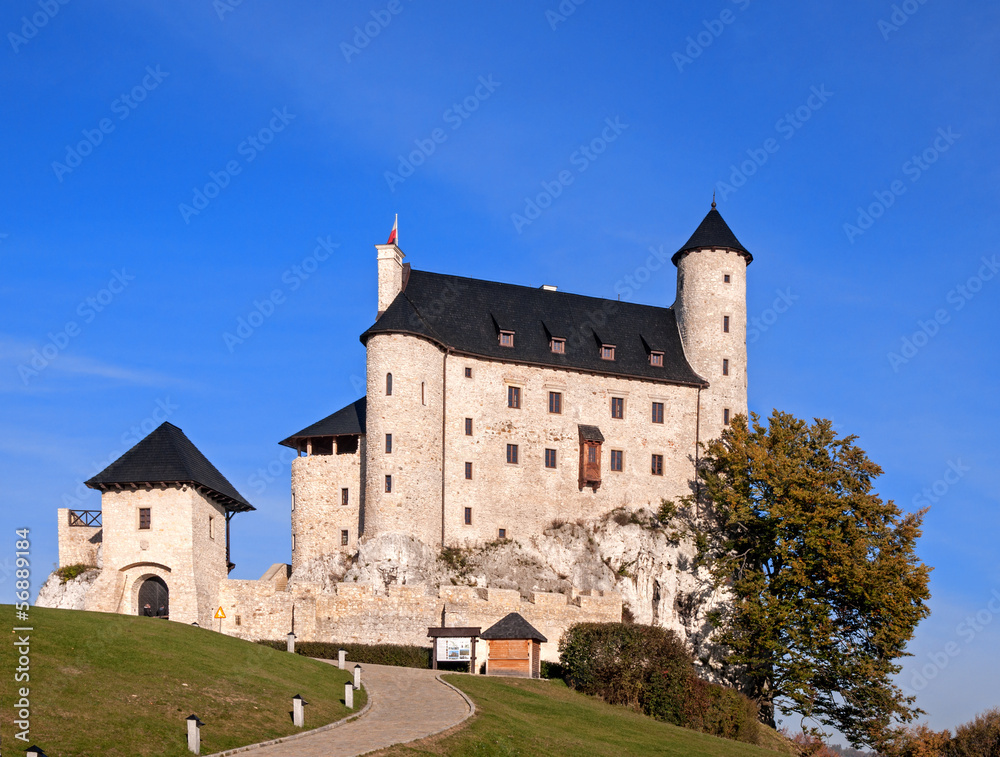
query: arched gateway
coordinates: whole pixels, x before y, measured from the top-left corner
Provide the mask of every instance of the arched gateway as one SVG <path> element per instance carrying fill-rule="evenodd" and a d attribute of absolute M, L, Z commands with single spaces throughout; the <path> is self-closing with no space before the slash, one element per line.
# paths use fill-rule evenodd
<path fill-rule="evenodd" d="M 169 591 L 165 582 L 157 576 L 153 576 L 144 580 L 139 590 L 138 597 L 138 614 L 165 618 L 169 616 Z"/>

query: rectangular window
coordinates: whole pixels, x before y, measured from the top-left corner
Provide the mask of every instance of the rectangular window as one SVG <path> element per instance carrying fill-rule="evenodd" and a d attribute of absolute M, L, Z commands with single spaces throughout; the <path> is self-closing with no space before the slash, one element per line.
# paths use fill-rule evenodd
<path fill-rule="evenodd" d="M 652 475 L 663 476 L 663 455 L 653 454 L 651 462 L 651 471 Z"/>
<path fill-rule="evenodd" d="M 723 333 L 730 333 L 730 316 L 726 315 L 723 318 Z"/>
<path fill-rule="evenodd" d="M 425 382 L 421 382 L 421 404 L 424 405 L 426 404 L 425 397 Z"/>
<path fill-rule="evenodd" d="M 615 358 L 615 346 L 611 345 L 602 345 L 601 352 L 601 359 L 606 360 L 613 361 Z"/>
<path fill-rule="evenodd" d="M 547 448 L 545 451 L 544 463 L 546 468 L 553 469 L 557 468 L 556 461 L 556 450 Z"/>
<path fill-rule="evenodd" d="M 296 535 L 293 533 L 291 536 L 291 548 L 294 553 L 296 546 Z"/>
<path fill-rule="evenodd" d="M 724 424 L 728 426 L 730 423 L 730 410 L 727 408 L 723 410 L 723 420 Z"/>
<path fill-rule="evenodd" d="M 472 507 L 464 507 L 464 521 L 465 525 L 472 525 Z"/>
<path fill-rule="evenodd" d="M 139 508 L 139 530 L 147 530 L 151 529 L 151 508 Z"/>
<path fill-rule="evenodd" d="M 349 488 L 341 488 L 341 502 L 342 506 L 347 506 L 349 503 Z"/>
<path fill-rule="evenodd" d="M 624 414 L 624 398 L 611 398 L 611 417 L 615 419 L 622 419 Z"/>
<path fill-rule="evenodd" d="M 498 538 L 502 540 L 507 538 L 506 537 L 506 529 L 502 528 L 501 527 L 498 531 Z"/>
<path fill-rule="evenodd" d="M 548 394 L 549 402 L 548 412 L 554 414 L 561 414 L 561 402 L 562 394 L 559 392 L 550 391 Z"/>
<path fill-rule="evenodd" d="M 550 342 L 550 348 L 553 353 L 561 354 L 565 354 L 565 339 L 561 339 L 553 338 Z"/>
<path fill-rule="evenodd" d="M 619 450 L 610 450 L 610 470 L 616 472 L 623 472 L 623 451 Z"/>
<path fill-rule="evenodd" d="M 209 516 L 209 535 L 210 539 L 214 539 L 215 537 L 214 518 L 211 516 Z"/>
<path fill-rule="evenodd" d="M 294 492 L 292 492 L 291 497 L 291 511 L 295 511 L 295 496 Z"/>
<path fill-rule="evenodd" d="M 725 274 L 724 273 L 723 278 L 724 283 L 728 284 L 731 283 L 731 278 L 730 274 Z"/>
<path fill-rule="evenodd" d="M 518 464 L 518 445 L 514 444 L 506 444 L 506 455 L 507 463 L 512 464 Z"/>
<path fill-rule="evenodd" d="M 341 545 L 346 547 L 349 543 L 349 530 L 341 530 Z"/>
<path fill-rule="evenodd" d="M 386 454 L 392 453 L 392 434 L 387 433 L 385 436 L 385 450 Z"/>
<path fill-rule="evenodd" d="M 597 446 L 593 445 L 589 445 L 587 448 L 588 458 L 588 463 L 593 464 L 598 462 L 598 450 Z"/>
<path fill-rule="evenodd" d="M 508 408 L 520 409 L 521 405 L 521 392 L 520 387 L 512 386 L 508 386 Z"/>
<path fill-rule="evenodd" d="M 471 436 L 473 433 L 473 423 L 472 418 L 465 418 L 464 423 L 465 431 L 465 435 Z"/>
<path fill-rule="evenodd" d="M 472 466 L 473 466 L 472 462 L 465 462 L 465 479 L 470 480 L 472 479 Z"/>
<path fill-rule="evenodd" d="M 729 375 L 729 359 L 723 359 L 722 364 L 722 373 L 725 377 Z"/>
<path fill-rule="evenodd" d="M 385 477 L 385 493 L 392 493 L 392 476 L 387 474 Z"/>
<path fill-rule="evenodd" d="M 472 368 L 470 367 L 465 367 L 464 372 L 465 377 L 471 379 L 472 377 Z"/>
<path fill-rule="evenodd" d="M 500 346 L 507 347 L 514 347 L 514 331 L 501 331 L 499 336 L 499 340 Z"/>
<path fill-rule="evenodd" d="M 663 352 L 650 352 L 650 362 L 651 366 L 658 367 L 663 367 Z"/>
<path fill-rule="evenodd" d="M 652 423 L 660 424 L 664 423 L 664 403 L 660 402 L 652 402 Z"/>

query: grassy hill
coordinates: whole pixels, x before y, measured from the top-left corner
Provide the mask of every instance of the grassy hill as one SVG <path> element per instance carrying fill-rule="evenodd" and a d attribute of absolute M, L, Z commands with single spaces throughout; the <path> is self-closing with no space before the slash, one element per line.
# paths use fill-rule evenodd
<path fill-rule="evenodd" d="M 569 689 L 560 681 L 529 680 L 449 675 L 445 680 L 466 692 L 477 705 L 477 715 L 456 732 L 377 752 L 378 757 L 413 757 L 417 755 L 444 755 L 463 757 L 545 755 L 549 757 L 578 757 L 582 755 L 616 757 L 659 755 L 682 757 L 778 757 L 771 749 L 782 750 L 786 742 L 771 730 L 766 735 L 768 749 L 721 739 L 663 723 L 619 707 L 612 706 Z"/>
<path fill-rule="evenodd" d="M 31 608 L 31 682 L 15 684 L 30 687 L 31 716 L 30 743 L 15 740 L 10 708 L 12 684 L 3 685 L 5 714 L 0 723 L 4 754 L 19 755 L 32 743 L 59 757 L 146 757 L 181 757 L 187 753 L 185 718 L 194 712 L 206 723 L 201 732 L 203 755 L 298 732 L 291 722 L 292 697 L 300 693 L 308 703 L 305 728 L 313 728 L 339 719 L 350 713 L 341 702 L 349 673 L 330 665 L 179 623 L 149 618 L 49 609 Z M 0 645 L 0 672 L 9 682 L 17 665 L 16 652 L 11 641 Z M 12 605 L 0 605 L 0 617 L 7 628 L 23 624 L 15 622 Z M 355 693 L 356 711 L 364 704 L 364 691 Z"/>

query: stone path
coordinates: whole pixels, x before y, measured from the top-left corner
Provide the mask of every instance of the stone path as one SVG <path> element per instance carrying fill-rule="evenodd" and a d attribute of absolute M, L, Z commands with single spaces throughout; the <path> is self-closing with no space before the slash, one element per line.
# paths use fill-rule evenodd
<path fill-rule="evenodd" d="M 423 738 L 447 729 L 465 720 L 473 711 L 471 704 L 460 692 L 438 680 L 438 671 L 398 667 L 362 664 L 362 681 L 372 704 L 367 713 L 357 720 L 319 733 L 307 735 L 279 744 L 249 749 L 240 753 L 251 757 L 351 757 L 393 745 Z M 352 671 L 355 663 L 348 663 L 347 669 Z"/>

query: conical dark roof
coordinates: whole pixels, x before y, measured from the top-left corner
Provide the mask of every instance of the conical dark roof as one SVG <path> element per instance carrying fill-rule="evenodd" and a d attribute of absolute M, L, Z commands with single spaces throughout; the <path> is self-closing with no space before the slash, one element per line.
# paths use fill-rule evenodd
<path fill-rule="evenodd" d="M 547 639 L 518 613 L 510 613 L 481 634 L 481 638 L 491 640 L 530 639 L 545 643 Z"/>
<path fill-rule="evenodd" d="M 349 405 L 283 440 L 279 443 L 295 449 L 297 440 L 323 436 L 360 435 L 366 433 L 366 397 L 363 397 Z"/>
<path fill-rule="evenodd" d="M 672 261 L 675 265 L 684 253 L 701 249 L 728 249 L 744 254 L 748 265 L 753 260 L 752 256 L 740 242 L 717 210 L 713 201 L 711 209 L 684 246 L 673 255 Z"/>
<path fill-rule="evenodd" d="M 89 488 L 102 489 L 114 484 L 185 483 L 206 487 L 227 510 L 241 512 L 256 509 L 244 499 L 227 479 L 215 468 L 178 427 L 165 422 L 105 469 L 85 482 Z"/>

